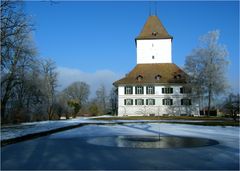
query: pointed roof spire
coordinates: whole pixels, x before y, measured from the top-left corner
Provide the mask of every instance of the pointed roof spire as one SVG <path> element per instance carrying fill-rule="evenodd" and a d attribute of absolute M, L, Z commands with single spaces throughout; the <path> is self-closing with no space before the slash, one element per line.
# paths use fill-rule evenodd
<path fill-rule="evenodd" d="M 153 15 L 151 15 L 146 22 L 141 32 L 137 38 L 136 36 L 136 40 L 141 39 L 171 39 L 174 38 L 170 35 L 168 33 L 161 22 L 157 16 Z"/>

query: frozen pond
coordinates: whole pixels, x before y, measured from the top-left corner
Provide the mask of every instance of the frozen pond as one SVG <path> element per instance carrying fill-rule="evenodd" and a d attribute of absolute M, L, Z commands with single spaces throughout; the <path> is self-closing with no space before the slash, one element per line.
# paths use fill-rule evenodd
<path fill-rule="evenodd" d="M 153 123 L 144 124 L 99 125 L 89 125 L 39 138 L 7 146 L 1 149 L 1 161 L 2 169 L 7 169 L 16 170 L 20 169 L 25 170 L 30 169 L 47 170 L 58 170 L 62 169 L 73 170 L 97 170 L 122 170 L 126 169 L 131 170 L 158 170 L 162 169 L 167 170 L 175 169 L 201 170 L 199 169 L 212 170 L 239 170 L 239 127 L 203 126 L 197 126 L 181 124 Z M 173 147 L 167 148 L 137 148 L 132 147 L 137 142 L 145 142 L 155 144 L 158 142 L 159 135 L 166 144 L 173 142 Z M 113 143 L 122 144 L 118 141 L 132 145 L 124 148 L 119 148 L 119 146 Z M 189 141 L 194 142 L 195 146 L 189 146 Z M 184 137 L 183 141 L 177 138 Z M 181 142 L 187 145 L 180 146 Z M 169 139 L 166 137 L 174 137 Z"/>
<path fill-rule="evenodd" d="M 107 146 L 125 148 L 123 147 L 132 148 L 187 148 L 198 147 L 214 145 L 218 144 L 218 142 L 214 140 L 202 138 L 198 138 L 194 137 L 194 138 L 190 137 L 170 136 L 162 136 L 162 137 L 157 135 L 155 136 L 151 135 L 151 136 L 147 135 L 135 136 L 131 135 L 133 136 L 126 135 L 128 136 L 118 136 L 104 137 L 90 138 L 90 139 L 86 141 L 91 144 Z"/>

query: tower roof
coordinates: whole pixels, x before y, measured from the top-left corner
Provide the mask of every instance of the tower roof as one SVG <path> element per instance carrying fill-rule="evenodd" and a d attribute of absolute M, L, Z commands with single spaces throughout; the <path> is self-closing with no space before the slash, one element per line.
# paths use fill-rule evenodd
<path fill-rule="evenodd" d="M 136 37 L 137 41 L 139 39 L 170 39 L 174 38 L 170 35 L 168 33 L 164 27 L 162 23 L 157 16 L 152 15 L 151 17 L 150 15 L 146 22 L 138 37 Z"/>

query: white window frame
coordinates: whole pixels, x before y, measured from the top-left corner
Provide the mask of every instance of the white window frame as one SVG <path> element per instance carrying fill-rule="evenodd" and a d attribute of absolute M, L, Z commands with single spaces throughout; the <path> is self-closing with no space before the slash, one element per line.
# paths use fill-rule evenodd
<path fill-rule="evenodd" d="M 167 105 L 168 106 L 173 105 L 173 99 L 168 98 L 166 99 L 162 99 L 162 105 Z"/>
<path fill-rule="evenodd" d="M 155 94 L 155 87 L 153 86 L 147 86 L 146 89 L 146 93 L 149 94 Z"/>
<path fill-rule="evenodd" d="M 144 105 L 144 100 L 142 99 L 135 99 L 135 105 Z"/>
<path fill-rule="evenodd" d="M 133 94 L 133 87 L 131 86 L 125 86 L 125 94 Z"/>
<path fill-rule="evenodd" d="M 172 94 L 173 92 L 173 88 L 171 87 L 165 87 L 163 88 L 162 89 L 162 94 Z"/>
<path fill-rule="evenodd" d="M 146 105 L 155 105 L 155 99 L 146 99 Z"/>
<path fill-rule="evenodd" d="M 136 90 L 135 94 L 144 94 L 144 87 L 142 86 L 136 86 L 135 90 Z"/>
<path fill-rule="evenodd" d="M 125 100 L 124 104 L 128 106 L 129 105 L 133 105 L 133 99 L 125 99 Z"/>

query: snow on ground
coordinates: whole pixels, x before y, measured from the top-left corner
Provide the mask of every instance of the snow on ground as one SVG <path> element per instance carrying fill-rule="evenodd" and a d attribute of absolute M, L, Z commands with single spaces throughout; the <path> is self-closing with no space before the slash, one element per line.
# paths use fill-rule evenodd
<path fill-rule="evenodd" d="M 103 121 L 91 120 L 89 118 L 85 117 L 78 117 L 78 118 L 66 120 L 47 121 L 34 122 L 24 123 L 16 125 L 6 126 L 1 127 L 1 140 L 4 140 L 19 137 L 29 134 L 35 133 L 42 132 L 63 127 L 74 125 L 77 125 L 81 123 L 108 123 L 107 121 Z"/>
<path fill-rule="evenodd" d="M 200 120 L 163 120 L 159 121 L 149 120 L 121 120 L 119 117 L 119 120 L 106 121 L 102 120 L 93 120 L 93 118 L 104 117 L 109 117 L 106 115 L 103 116 L 91 117 L 80 117 L 73 119 L 66 120 L 46 121 L 34 122 L 24 123 L 17 125 L 5 126 L 1 127 L 1 135 L 0 140 L 5 140 L 23 136 L 26 135 L 41 132 L 48 131 L 50 130 L 68 126 L 77 125 L 81 123 L 127 123 L 131 123 L 140 122 L 138 123 L 145 122 L 143 123 L 150 122 L 204 122 Z"/>

